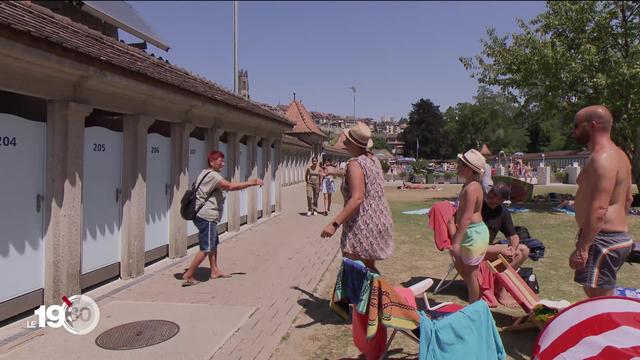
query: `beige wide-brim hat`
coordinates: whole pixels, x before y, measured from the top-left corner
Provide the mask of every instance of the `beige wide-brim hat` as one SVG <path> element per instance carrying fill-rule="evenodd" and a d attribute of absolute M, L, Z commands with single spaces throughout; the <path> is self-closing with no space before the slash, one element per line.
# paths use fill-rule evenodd
<path fill-rule="evenodd" d="M 349 129 L 344 129 L 343 132 L 348 140 L 357 146 L 365 149 L 372 148 L 373 146 L 372 134 L 370 128 L 364 123 L 359 122 Z"/>
<path fill-rule="evenodd" d="M 457 154 L 457 158 L 473 170 L 478 173 L 482 175 L 484 172 L 486 161 L 484 156 L 478 151 L 472 148 L 463 154 Z"/>

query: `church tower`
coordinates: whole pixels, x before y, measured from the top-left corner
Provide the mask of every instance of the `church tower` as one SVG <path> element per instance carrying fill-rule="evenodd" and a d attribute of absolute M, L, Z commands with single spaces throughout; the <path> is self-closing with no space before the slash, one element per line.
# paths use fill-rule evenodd
<path fill-rule="evenodd" d="M 245 70 L 239 70 L 238 76 L 239 82 L 238 80 L 239 88 L 239 95 L 244 98 L 246 99 L 250 99 L 249 90 L 248 72 Z"/>

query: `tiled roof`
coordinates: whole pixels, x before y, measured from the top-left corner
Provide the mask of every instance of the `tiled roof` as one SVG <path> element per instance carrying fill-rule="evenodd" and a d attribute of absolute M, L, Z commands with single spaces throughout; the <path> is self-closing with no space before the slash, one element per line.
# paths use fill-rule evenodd
<path fill-rule="evenodd" d="M 296 123 L 291 133 L 313 133 L 322 136 L 323 138 L 327 136 L 320 130 L 305 107 L 302 104 L 299 100 L 292 101 L 287 110 L 286 113 L 287 118 Z"/>
<path fill-rule="evenodd" d="M 492 154 L 488 147 L 486 143 L 482 146 L 480 153 L 483 155 L 487 156 L 491 156 Z"/>
<path fill-rule="evenodd" d="M 26 33 L 34 37 L 44 39 L 49 42 L 90 57 L 94 60 L 116 66 L 161 82 L 255 114 L 291 125 L 291 121 L 281 115 L 264 108 L 256 103 L 240 97 L 214 83 L 138 49 L 120 42 L 87 27 L 30 2 L 16 1 L 0 1 L 0 29 L 4 27 L 17 32 Z"/>
<path fill-rule="evenodd" d="M 340 148 L 345 148 L 344 141 L 346 140 L 346 136 L 343 131 L 341 131 L 336 142 L 334 146 Z"/>
<path fill-rule="evenodd" d="M 285 135 L 283 135 L 282 142 L 283 140 L 283 144 L 291 145 L 301 147 L 308 148 L 312 148 L 312 146 L 301 140 L 293 136 Z"/>
<path fill-rule="evenodd" d="M 336 155 L 336 154 L 344 156 L 351 157 L 349 153 L 343 148 L 338 147 L 327 144 L 324 144 L 323 147 L 328 154 L 331 155 Z"/>

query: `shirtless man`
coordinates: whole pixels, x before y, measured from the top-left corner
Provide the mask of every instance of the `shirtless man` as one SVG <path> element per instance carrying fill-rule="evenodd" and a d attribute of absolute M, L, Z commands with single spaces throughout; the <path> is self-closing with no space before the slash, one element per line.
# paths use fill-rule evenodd
<path fill-rule="evenodd" d="M 596 105 L 583 108 L 575 116 L 573 133 L 578 143 L 587 145 L 591 153 L 590 158 L 577 179 L 578 189 L 575 199 L 576 221 L 580 229 L 577 236 L 576 250 L 571 254 L 569 261 L 570 267 L 575 270 L 574 281 L 582 285 L 588 297 L 613 295 L 618 271 L 631 251 L 633 242 L 628 234 L 628 226 L 626 217 L 632 201 L 631 164 L 625 153 L 611 141 L 610 134 L 614 118 L 605 106 Z"/>

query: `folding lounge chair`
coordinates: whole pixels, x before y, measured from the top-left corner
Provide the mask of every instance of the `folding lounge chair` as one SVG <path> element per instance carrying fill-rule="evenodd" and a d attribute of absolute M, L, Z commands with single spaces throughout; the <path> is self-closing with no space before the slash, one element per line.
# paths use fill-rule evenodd
<path fill-rule="evenodd" d="M 473 351 L 495 352 L 497 359 L 505 359 L 505 351 L 488 307 L 485 302 L 479 301 L 466 307 L 457 304 L 445 303 L 431 306 L 425 293 L 433 284 L 433 279 L 427 279 L 408 288 L 415 297 L 423 297 L 427 310 L 453 313 L 441 319 L 430 319 L 434 326 L 437 322 L 435 333 L 429 333 L 426 348 L 420 348 L 420 353 L 437 354 L 438 358 L 449 345 L 453 346 L 459 355 L 460 351 L 467 352 L 467 349 L 474 349 Z M 492 330 L 488 332 L 478 331 L 478 327 L 469 334 L 483 334 L 480 349 L 475 348 L 478 344 L 478 338 L 473 336 L 464 337 L 460 335 L 465 331 L 457 325 L 462 321 L 473 327 L 480 326 L 483 331 Z M 386 345 L 385 352 L 379 359 L 384 358 L 394 338 L 395 334 L 399 331 L 421 346 L 419 337 L 420 335 L 401 330 L 394 330 Z M 467 309 L 466 313 L 457 316 L 456 311 Z M 421 326 L 428 334 L 432 328 L 427 324 L 425 329 Z M 455 338 L 447 338 L 448 334 L 452 334 Z M 454 344 L 448 343 L 455 339 Z"/>
<path fill-rule="evenodd" d="M 445 313 L 455 312 L 456 311 L 463 308 L 463 306 L 449 302 L 444 302 L 434 306 L 430 305 L 426 291 L 433 286 L 433 279 L 428 278 L 407 288 L 412 292 L 414 298 L 422 297 L 424 301 L 427 311 L 439 311 Z M 415 334 L 402 330 L 398 330 L 394 329 L 387 342 L 385 349 L 385 353 L 382 354 L 381 359 L 383 359 L 388 351 L 391 344 L 398 332 L 402 333 L 415 342 L 419 344 L 419 339 Z M 417 307 L 414 300 L 409 304 Z"/>
<path fill-rule="evenodd" d="M 439 291 L 444 289 L 451 285 L 456 278 L 457 278 L 459 274 L 455 268 L 454 261 L 455 261 L 452 256 L 451 261 L 451 262 L 448 269 L 446 273 L 439 282 L 435 289 L 434 288 L 433 294 L 437 294 Z M 455 275 L 451 279 L 447 281 L 447 279 L 450 275 L 450 274 L 455 271 Z"/>
<path fill-rule="evenodd" d="M 517 272 L 502 255 L 499 255 L 497 260 L 492 262 L 488 261 L 487 262 L 492 272 L 496 274 L 496 277 L 518 304 L 525 311 L 527 315 L 516 319 L 513 324 L 504 330 L 516 330 L 525 329 L 541 325 L 527 322 L 529 315 L 533 309 L 541 300 L 524 281 Z"/>

